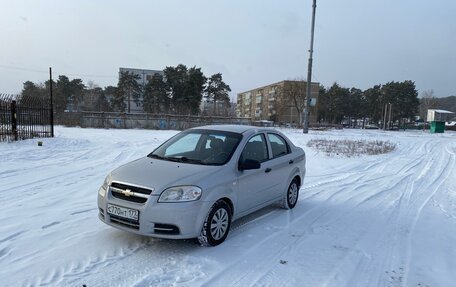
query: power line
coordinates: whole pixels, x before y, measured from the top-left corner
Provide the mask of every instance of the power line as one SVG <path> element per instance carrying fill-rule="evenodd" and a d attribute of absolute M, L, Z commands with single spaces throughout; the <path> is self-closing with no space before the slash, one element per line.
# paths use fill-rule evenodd
<path fill-rule="evenodd" d="M 116 76 L 106 75 L 83 74 L 67 73 L 61 72 L 57 72 L 56 74 L 69 76 L 76 77 L 96 78 L 108 78 L 117 79 L 117 77 Z M 6 69 L 23 71 L 36 73 L 40 73 L 47 74 L 48 72 L 49 71 L 27 68 L 19 67 L 15 66 L 3 65 L 0 64 L 0 68 Z"/>
<path fill-rule="evenodd" d="M 108 75 L 98 75 L 82 74 L 78 74 L 62 73 L 57 73 L 59 74 L 66 75 L 74 77 L 80 77 L 97 78 L 110 78 L 117 79 L 117 77 Z"/>
<path fill-rule="evenodd" d="M 0 68 L 6 69 L 19 70 L 23 71 L 39 73 L 43 73 L 47 74 L 48 72 L 45 70 L 38 70 L 26 68 L 10 66 L 6 65 L 0 65 Z"/>

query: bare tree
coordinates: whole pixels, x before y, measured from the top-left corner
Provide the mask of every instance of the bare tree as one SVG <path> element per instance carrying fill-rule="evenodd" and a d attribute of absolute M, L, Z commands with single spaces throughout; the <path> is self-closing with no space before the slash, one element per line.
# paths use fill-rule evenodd
<path fill-rule="evenodd" d="M 420 114 L 421 118 L 425 121 L 427 121 L 427 113 L 428 109 L 436 107 L 437 103 L 436 99 L 434 96 L 434 92 L 431 88 L 431 90 L 427 90 L 425 91 L 421 94 L 420 105 Z"/>
<path fill-rule="evenodd" d="M 91 111 L 96 110 L 96 103 L 100 94 L 100 90 L 102 93 L 102 90 L 94 81 L 90 80 L 87 83 L 86 87 L 83 92 L 82 97 L 82 106 L 84 110 Z"/>
<path fill-rule="evenodd" d="M 284 81 L 284 85 L 277 87 L 276 92 L 277 96 L 276 109 L 278 111 L 282 111 L 287 108 L 291 108 L 296 110 L 299 125 L 302 125 L 302 114 L 305 107 L 306 83 L 301 79 L 297 79 L 292 81 Z"/>

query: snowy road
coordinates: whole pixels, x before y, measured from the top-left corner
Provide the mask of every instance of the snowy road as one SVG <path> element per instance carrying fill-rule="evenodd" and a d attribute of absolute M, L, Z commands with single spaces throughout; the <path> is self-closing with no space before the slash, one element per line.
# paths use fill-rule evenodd
<path fill-rule="evenodd" d="M 434 135 L 419 131 L 411 132 L 391 132 L 351 130 L 316 132 L 306 135 L 294 130 L 283 130 L 296 145 L 305 148 L 308 158 L 308 172 L 297 207 L 289 212 L 273 206 L 235 222 L 227 241 L 215 248 L 199 247 L 194 242 L 153 239 L 126 233 L 104 225 L 97 218 L 96 195 L 105 175 L 115 167 L 144 155 L 176 132 L 172 131 L 74 129 L 57 127 L 57 138 L 44 140 L 44 147 L 38 147 L 35 140 L 12 143 L 0 143 L 0 276 L 1 286 L 147 286 L 453 286 L 456 278 L 456 132 Z M 306 147 L 306 142 L 313 138 L 381 139 L 397 143 L 397 150 L 387 155 L 353 158 L 329 158 Z"/>

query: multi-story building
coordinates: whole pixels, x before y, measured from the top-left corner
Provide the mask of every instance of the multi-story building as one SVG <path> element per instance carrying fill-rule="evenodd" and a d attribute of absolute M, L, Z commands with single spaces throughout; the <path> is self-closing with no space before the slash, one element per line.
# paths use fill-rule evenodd
<path fill-rule="evenodd" d="M 130 68 L 119 68 L 119 79 L 122 72 L 123 73 L 128 72 L 130 73 L 138 76 L 140 78 L 136 81 L 144 88 L 150 79 L 151 80 L 154 75 L 157 74 L 164 76 L 164 72 L 159 70 L 138 69 Z M 130 112 L 133 113 L 137 113 L 144 112 L 142 105 L 142 94 L 138 102 L 134 101 L 134 99 L 130 98 Z M 128 98 L 126 104 L 128 107 Z"/>
<path fill-rule="evenodd" d="M 307 82 L 303 81 L 283 81 L 272 84 L 241 93 L 237 94 L 237 106 L 236 113 L 238 117 L 248 117 L 253 121 L 266 120 L 285 123 L 296 124 L 301 123 L 302 113 L 304 106 L 307 88 Z M 317 106 L 319 90 L 319 83 L 311 82 L 310 109 L 310 114 L 309 123 L 315 123 L 317 119 Z"/>
<path fill-rule="evenodd" d="M 158 75 L 164 76 L 164 72 L 160 70 L 137 69 L 132 68 L 119 68 L 119 78 L 121 73 L 129 72 L 130 73 L 139 76 L 139 79 L 137 80 L 140 85 L 145 86 L 152 77 L 156 74 L 160 74 Z"/>

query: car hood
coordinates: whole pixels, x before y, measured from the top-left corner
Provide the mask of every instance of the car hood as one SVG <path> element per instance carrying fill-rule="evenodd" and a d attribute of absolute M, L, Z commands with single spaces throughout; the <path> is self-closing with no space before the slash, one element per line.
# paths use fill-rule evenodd
<path fill-rule="evenodd" d="M 177 185 L 197 185 L 200 180 L 210 175 L 220 169 L 222 166 L 212 166 L 175 162 L 144 157 L 124 165 L 111 172 L 112 180 L 153 189 L 152 195 L 158 195 L 166 188 Z"/>

